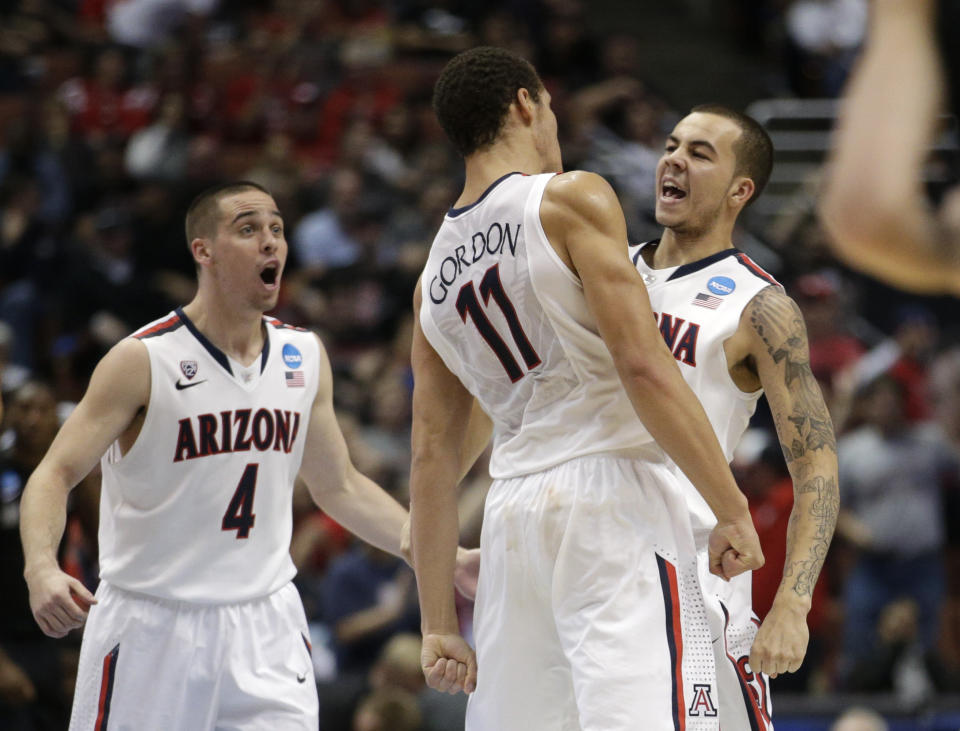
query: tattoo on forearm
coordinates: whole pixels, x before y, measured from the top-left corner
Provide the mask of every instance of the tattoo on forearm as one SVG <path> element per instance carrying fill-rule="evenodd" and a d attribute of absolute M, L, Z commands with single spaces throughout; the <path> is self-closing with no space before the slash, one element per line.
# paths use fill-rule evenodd
<path fill-rule="evenodd" d="M 770 287 L 763 290 L 751 301 L 748 314 L 752 325 L 775 363 L 782 366 L 784 383 L 791 395 L 792 406 L 786 416 L 792 428 L 793 438 L 786 442 L 789 429 L 778 427 L 785 458 L 788 464 L 812 451 L 824 449 L 836 452 L 836 442 L 831 420 L 810 365 L 806 333 L 801 314 L 797 305 L 778 288 Z M 777 404 L 770 403 L 776 414 Z"/>
<path fill-rule="evenodd" d="M 782 581 L 801 597 L 811 595 L 830 545 L 839 510 L 839 494 L 836 476 L 836 441 L 830 416 L 810 366 L 806 331 L 798 306 L 778 288 L 770 287 L 760 292 L 751 302 L 748 314 L 752 325 L 774 363 L 781 367 L 780 376 L 784 388 L 767 388 L 767 396 L 774 416 L 782 450 L 795 485 L 795 503 L 788 528 L 787 543 L 787 560 Z M 808 544 L 808 549 L 803 552 L 802 544 Z M 799 549 L 806 555 L 795 555 Z"/>
<path fill-rule="evenodd" d="M 839 492 L 835 479 L 818 476 L 802 484 L 795 492 L 799 501 L 806 495 L 810 495 L 814 499 L 803 501 L 810 504 L 807 510 L 814 531 L 813 541 L 806 556 L 788 562 L 784 568 L 783 581 L 792 580 L 792 590 L 800 596 L 811 596 L 824 562 L 831 541 L 839 510 Z M 797 538 L 796 534 L 803 506 L 796 504 L 790 519 L 787 538 L 787 556 L 791 556 L 791 549 Z"/>

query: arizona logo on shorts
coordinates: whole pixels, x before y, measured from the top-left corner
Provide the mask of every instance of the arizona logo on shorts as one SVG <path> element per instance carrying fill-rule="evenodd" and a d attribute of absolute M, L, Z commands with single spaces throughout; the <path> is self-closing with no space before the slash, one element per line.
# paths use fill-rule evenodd
<path fill-rule="evenodd" d="M 182 372 L 187 379 L 191 379 L 194 378 L 198 371 L 198 365 L 196 360 L 181 360 L 179 365 Z"/>
<path fill-rule="evenodd" d="M 694 684 L 694 690 L 692 702 L 688 710 L 688 715 L 696 717 L 702 716 L 707 717 L 716 717 L 718 712 L 716 707 L 712 699 L 712 686 L 708 684 Z"/>

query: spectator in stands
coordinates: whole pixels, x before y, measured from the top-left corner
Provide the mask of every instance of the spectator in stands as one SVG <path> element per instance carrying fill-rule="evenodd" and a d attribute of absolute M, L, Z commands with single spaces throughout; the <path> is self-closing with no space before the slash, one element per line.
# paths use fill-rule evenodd
<path fill-rule="evenodd" d="M 867 0 L 794 0 L 787 11 L 786 22 L 788 41 L 788 73 L 794 93 L 806 97 L 838 96 L 853 63 L 856 52 L 865 34 L 867 17 Z"/>
<path fill-rule="evenodd" d="M 418 731 L 421 725 L 421 714 L 415 699 L 411 694 L 398 689 L 385 689 L 375 691 L 361 701 L 354 718 L 352 731 Z"/>
<path fill-rule="evenodd" d="M 351 549 L 333 560 L 321 586 L 324 622 L 332 629 L 339 673 L 366 675 L 384 644 L 396 632 L 402 630 L 415 631 L 420 627 L 414 576 L 408 566 L 399 559 L 367 545 L 358 543 Z"/>
<path fill-rule="evenodd" d="M 0 455 L 0 593 L 4 597 L 0 607 L 0 727 L 7 731 L 59 731 L 67 726 L 70 699 L 65 695 L 62 647 L 42 633 L 33 619 L 23 575 L 23 554 L 19 536 L 19 511 L 21 494 L 27 479 L 52 442 L 59 426 L 56 401 L 50 387 L 38 381 L 28 381 L 15 392 L 8 404 L 8 422 L 13 434 L 13 445 Z M 96 499 L 96 484 L 85 481 L 74 503 L 74 513 L 78 502 Z"/>
<path fill-rule="evenodd" d="M 127 139 L 131 134 L 149 123 L 152 111 L 157 102 L 156 89 L 150 84 L 134 85 L 129 82 L 130 71 L 125 53 L 117 47 L 107 47 L 97 53 L 93 61 L 93 70 L 91 74 L 72 78 L 63 84 L 57 94 L 69 110 L 74 128 L 89 142 L 96 144 L 108 137 Z"/>
<path fill-rule="evenodd" d="M 946 476 L 957 469 L 957 457 L 934 427 L 908 424 L 905 418 L 904 393 L 900 383 L 886 375 L 873 380 L 860 394 L 866 423 L 841 439 L 838 446 L 841 493 L 845 498 L 837 526 L 838 533 L 859 550 L 845 587 L 844 674 L 847 685 L 852 681 L 852 669 L 872 655 L 879 644 L 876 629 L 882 609 L 898 597 L 911 598 L 918 606 L 921 645 L 928 653 L 935 648 L 945 591 L 943 557 L 945 534 L 941 488 Z"/>
<path fill-rule="evenodd" d="M 907 420 L 912 422 L 928 420 L 933 415 L 928 385 L 928 365 L 938 343 L 940 333 L 938 324 L 932 312 L 920 305 L 904 305 L 897 309 L 893 319 L 893 334 L 879 343 L 860 358 L 852 372 L 858 386 L 864 384 L 886 372 L 900 383 L 905 393 L 905 413 Z"/>
<path fill-rule="evenodd" d="M 351 266 L 366 258 L 370 258 L 364 246 L 370 221 L 364 219 L 363 200 L 363 179 L 359 172 L 351 168 L 337 168 L 330 177 L 330 186 L 327 205 L 304 216 L 294 230 L 292 241 L 293 252 L 300 267 L 317 276 L 331 269 L 339 269 Z"/>

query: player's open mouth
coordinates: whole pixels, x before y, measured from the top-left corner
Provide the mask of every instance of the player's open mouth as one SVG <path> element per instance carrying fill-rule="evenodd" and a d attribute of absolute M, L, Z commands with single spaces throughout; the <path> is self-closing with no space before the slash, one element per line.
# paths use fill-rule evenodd
<path fill-rule="evenodd" d="M 279 267 L 275 264 L 268 264 L 260 273 L 261 280 L 269 287 L 273 287 L 277 285 L 279 276 Z"/>
<path fill-rule="evenodd" d="M 682 199 L 686 197 L 686 192 L 678 187 L 670 183 L 664 183 L 661 187 L 661 197 L 663 198 L 677 200 Z"/>

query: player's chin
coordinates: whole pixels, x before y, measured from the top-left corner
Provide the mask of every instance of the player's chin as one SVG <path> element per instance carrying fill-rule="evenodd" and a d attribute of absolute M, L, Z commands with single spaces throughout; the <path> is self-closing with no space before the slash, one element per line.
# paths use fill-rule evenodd
<path fill-rule="evenodd" d="M 655 219 L 658 224 L 665 227 L 674 227 L 682 222 L 682 218 L 675 210 L 670 210 L 667 206 L 663 206 L 658 202 L 655 207 Z"/>

